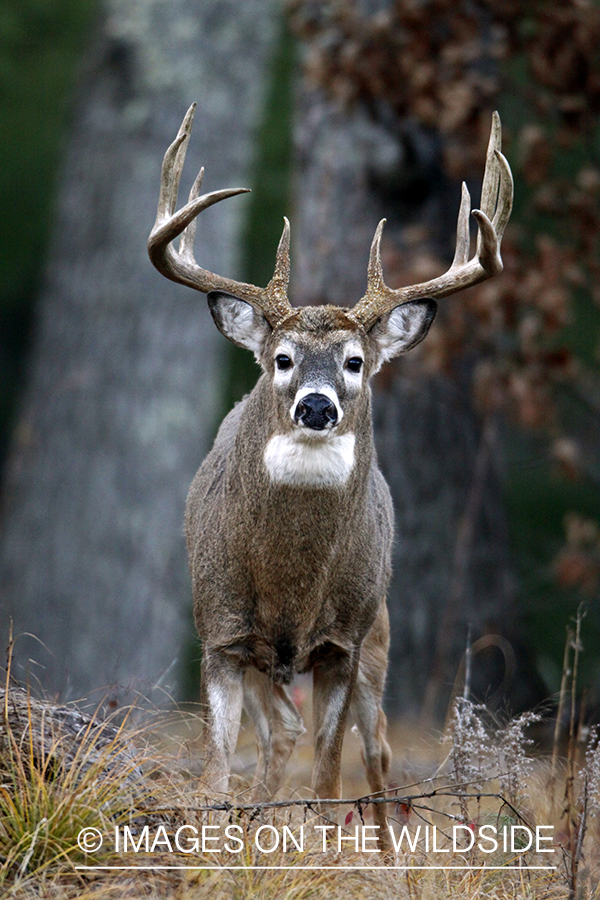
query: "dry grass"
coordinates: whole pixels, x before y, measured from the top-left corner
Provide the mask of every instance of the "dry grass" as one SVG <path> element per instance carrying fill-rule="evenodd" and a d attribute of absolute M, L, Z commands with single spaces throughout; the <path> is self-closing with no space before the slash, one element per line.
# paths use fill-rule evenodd
<path fill-rule="evenodd" d="M 374 850 L 358 851 L 347 841 L 339 854 L 333 840 L 324 853 L 321 833 L 313 827 L 327 822 L 311 807 L 221 812 L 198 811 L 199 720 L 193 711 L 156 715 L 143 732 L 130 722 L 105 734 L 96 719 L 66 767 L 59 764 L 65 754 L 64 735 L 47 742 L 43 754 L 31 738 L 32 727 L 19 735 L 5 726 L 0 753 L 0 897 L 33 898 L 148 898 L 265 900 L 357 897 L 423 900 L 446 898 L 600 898 L 600 836 L 597 822 L 600 754 L 593 741 L 575 764 L 576 784 L 570 789 L 568 815 L 563 815 L 565 775 L 555 765 L 553 797 L 550 792 L 550 763 L 529 757 L 527 718 L 491 732 L 478 708 L 461 701 L 445 742 L 401 724 L 391 729 L 395 761 L 393 775 L 403 801 L 388 806 L 397 834 L 405 824 L 411 834 L 428 823 L 449 834 L 453 824 L 508 826 L 521 823 L 555 826 L 555 854 L 485 852 L 476 848 L 467 854 L 426 851 L 422 842 L 413 853 L 404 846 L 394 862 L 398 866 L 466 865 L 468 870 L 386 868 Z M 201 831 L 203 825 L 213 825 L 220 853 L 167 851 L 163 840 L 149 852 L 114 852 L 114 828 L 129 826 L 136 840 L 163 834 L 174 845 L 174 833 L 185 823 Z M 312 750 L 307 735 L 292 761 L 290 777 L 280 797 L 307 798 Z M 344 751 L 344 795 L 359 798 L 365 790 L 358 738 L 349 730 Z M 246 803 L 252 765 L 252 732 L 245 728 L 239 743 L 231 802 Z M 286 825 L 297 838 L 304 825 L 304 850 L 260 852 L 254 842 L 258 828 L 271 824 L 280 836 Z M 337 815 L 347 834 L 371 819 L 367 804 L 342 808 Z M 80 829 L 92 826 L 105 835 L 102 851 L 85 855 L 76 844 Z M 570 861 L 585 811 L 585 830 L 574 889 Z M 232 833 L 242 837 L 242 852 L 227 852 L 224 835 L 227 825 L 238 826 Z M 132 870 L 81 870 L 83 865 L 132 866 Z M 507 869 L 508 865 L 549 865 L 549 858 L 557 869 Z M 210 866 L 218 868 L 168 870 L 148 866 Z M 276 832 L 263 829 L 264 847 Z M 122 752 L 133 744 L 141 748 L 138 755 Z M 481 870 L 483 864 L 503 867 Z"/>

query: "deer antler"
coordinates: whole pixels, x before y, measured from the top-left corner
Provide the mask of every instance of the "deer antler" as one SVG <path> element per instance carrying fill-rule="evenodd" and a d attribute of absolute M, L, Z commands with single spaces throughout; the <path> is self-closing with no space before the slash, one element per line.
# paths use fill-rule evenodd
<path fill-rule="evenodd" d="M 197 216 L 204 210 L 221 200 L 249 191 L 244 188 L 224 189 L 199 196 L 205 169 L 201 169 L 190 192 L 188 203 L 176 212 L 177 195 L 196 106 L 194 103 L 186 114 L 175 140 L 168 149 L 163 160 L 159 200 L 156 220 L 148 240 L 148 252 L 153 265 L 167 278 L 206 293 L 212 290 L 220 290 L 234 294 L 262 312 L 274 328 L 293 312 L 287 296 L 290 266 L 289 258 L 290 228 L 286 218 L 277 252 L 274 274 L 266 288 L 262 288 L 220 276 L 201 267 L 195 262 L 193 250 Z M 181 238 L 178 253 L 171 243 L 180 234 Z"/>
<path fill-rule="evenodd" d="M 383 315 L 405 302 L 421 297 L 441 298 L 487 279 L 502 271 L 503 265 L 500 253 L 501 240 L 512 209 L 513 193 L 513 181 L 509 164 L 501 152 L 501 125 L 499 115 L 494 112 L 482 188 L 481 209 L 471 212 L 478 222 L 478 236 L 475 256 L 469 261 L 470 236 L 469 231 L 470 197 L 466 184 L 462 184 L 462 198 L 458 217 L 456 249 L 453 263 L 446 273 L 427 282 L 392 290 L 384 283 L 380 252 L 381 239 L 385 218 L 379 223 L 372 244 L 369 258 L 367 291 L 361 300 L 354 306 L 349 315 L 367 330 Z"/>

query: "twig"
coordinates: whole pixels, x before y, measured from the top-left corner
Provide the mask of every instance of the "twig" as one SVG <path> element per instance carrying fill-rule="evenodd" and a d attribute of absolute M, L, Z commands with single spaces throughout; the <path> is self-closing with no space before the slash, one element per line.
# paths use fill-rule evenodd
<path fill-rule="evenodd" d="M 553 814 L 555 806 L 555 792 L 556 770 L 564 709 L 567 692 L 567 684 L 571 671 L 569 667 L 570 652 L 573 639 L 573 631 L 568 627 L 564 650 L 560 691 L 553 740 L 553 747 L 549 788 L 551 800 L 551 809 Z"/>
<path fill-rule="evenodd" d="M 471 689 L 472 657 L 471 633 L 473 628 L 469 622 L 467 632 L 467 639 L 465 655 L 465 677 L 463 693 L 463 701 L 464 703 L 468 702 Z"/>
<path fill-rule="evenodd" d="M 190 806 L 177 805 L 176 809 L 180 811 L 203 812 L 250 812 L 256 814 L 263 810 L 301 807 L 319 815 L 318 806 L 335 806 L 350 805 L 360 811 L 362 807 L 392 802 L 404 803 L 412 808 L 430 808 L 416 805 L 415 801 L 432 799 L 438 797 L 448 797 L 470 799 L 478 799 L 489 798 L 498 800 L 512 811 L 516 817 L 527 825 L 527 820 L 504 795 L 496 792 L 462 792 L 444 787 L 420 794 L 384 796 L 366 795 L 359 798 L 301 799 L 257 802 L 253 803 L 238 803 L 226 801 Z M 165 813 L 173 810 L 168 807 L 153 807 L 135 810 L 140 813 Z"/>

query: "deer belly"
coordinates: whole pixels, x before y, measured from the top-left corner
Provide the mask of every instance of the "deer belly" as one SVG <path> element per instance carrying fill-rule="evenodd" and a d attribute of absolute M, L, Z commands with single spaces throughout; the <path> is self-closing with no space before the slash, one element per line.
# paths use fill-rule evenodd
<path fill-rule="evenodd" d="M 229 644 L 217 648 L 219 652 L 244 669 L 252 667 L 266 674 L 277 684 L 290 684 L 295 674 L 301 670 L 299 666 L 306 660 L 306 654 L 299 653 L 299 647 L 289 635 L 282 634 L 272 637 L 261 635 L 252 634 L 243 636 L 239 636 Z"/>
<path fill-rule="evenodd" d="M 219 648 L 220 652 L 237 663 L 242 668 L 252 667 L 268 675 L 274 683 L 286 685 L 291 683 L 295 675 L 311 670 L 316 662 L 332 654 L 351 653 L 353 644 L 350 640 L 320 633 L 312 636 L 308 642 L 296 642 L 292 633 L 279 632 L 269 636 L 252 634 L 237 639 L 229 645 Z"/>

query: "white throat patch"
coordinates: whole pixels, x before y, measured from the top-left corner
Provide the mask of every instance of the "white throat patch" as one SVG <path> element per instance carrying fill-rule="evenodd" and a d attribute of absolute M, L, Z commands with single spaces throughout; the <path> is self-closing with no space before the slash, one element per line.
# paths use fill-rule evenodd
<path fill-rule="evenodd" d="M 355 434 L 349 433 L 342 435 L 334 435 L 325 440 L 307 440 L 295 435 L 275 435 L 269 440 L 264 453 L 264 462 L 271 479 L 276 482 L 290 485 L 324 487 L 336 486 L 345 484 L 354 466 Z"/>

